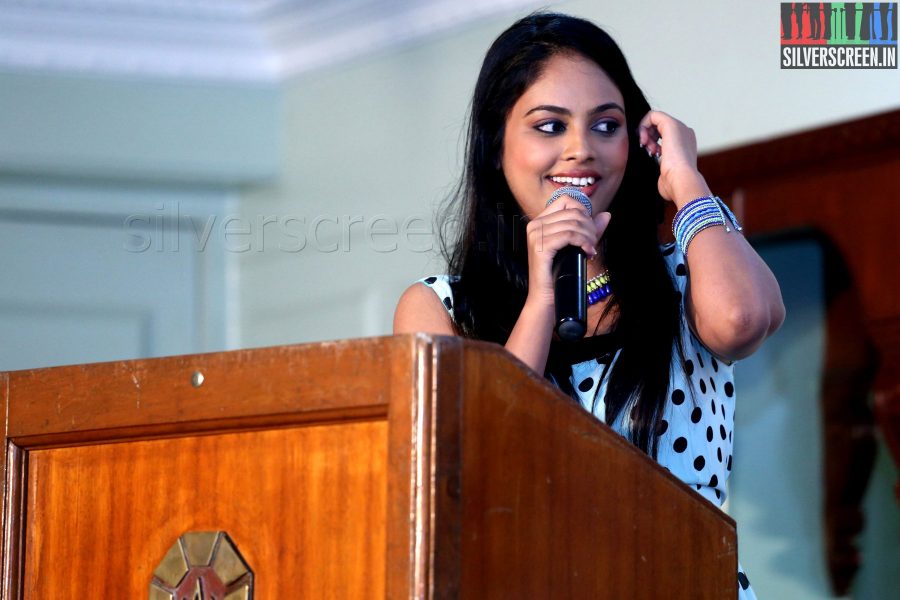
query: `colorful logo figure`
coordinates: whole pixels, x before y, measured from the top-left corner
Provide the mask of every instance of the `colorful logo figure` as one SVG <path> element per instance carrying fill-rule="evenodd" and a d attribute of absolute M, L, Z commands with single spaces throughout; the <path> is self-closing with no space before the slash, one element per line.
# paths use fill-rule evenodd
<path fill-rule="evenodd" d="M 897 42 L 897 3 L 781 3 L 781 34 L 782 44 L 822 44 L 851 43 L 888 44 Z"/>
<path fill-rule="evenodd" d="M 798 3 L 780 3 L 782 68 L 896 68 L 898 2 L 850 3 Z M 832 50 L 813 52 L 796 52 L 785 48 L 829 46 L 870 47 L 864 51 Z"/>

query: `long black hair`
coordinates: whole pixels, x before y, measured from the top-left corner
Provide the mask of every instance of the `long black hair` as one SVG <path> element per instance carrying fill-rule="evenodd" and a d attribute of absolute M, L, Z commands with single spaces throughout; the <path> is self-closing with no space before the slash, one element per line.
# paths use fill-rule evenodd
<path fill-rule="evenodd" d="M 454 286 L 455 327 L 464 336 L 505 344 L 524 305 L 528 283 L 526 222 L 499 166 L 506 119 L 515 102 L 540 75 L 549 58 L 562 54 L 580 55 L 595 62 L 617 86 L 623 96 L 630 147 L 623 180 L 609 208 L 613 217 L 601 241 L 601 252 L 612 279 L 613 295 L 605 310 L 616 313 L 615 336 L 622 348 L 609 377 L 606 400 L 606 422 L 610 424 L 626 409 L 633 422 L 628 433 L 633 444 L 655 457 L 657 433 L 667 395 L 673 351 L 681 355 L 680 332 L 680 302 L 658 244 L 657 227 L 663 216 L 663 201 L 657 189 L 659 166 L 638 145 L 637 126 L 650 107 L 633 78 L 623 54 L 609 35 L 587 20 L 555 13 L 535 13 L 516 22 L 498 37 L 487 52 L 475 88 L 470 111 L 464 174 L 444 213 L 445 226 L 449 219 L 457 220 L 453 235 L 441 226 L 443 252 L 450 274 L 461 276 Z M 547 372 L 565 392 L 575 395 L 570 382 L 571 363 L 559 369 L 553 355 L 560 346 L 553 344 Z"/>

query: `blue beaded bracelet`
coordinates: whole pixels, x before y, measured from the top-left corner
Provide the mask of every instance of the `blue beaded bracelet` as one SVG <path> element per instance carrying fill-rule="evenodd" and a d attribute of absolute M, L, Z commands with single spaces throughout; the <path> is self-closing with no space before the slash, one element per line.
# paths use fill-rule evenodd
<path fill-rule="evenodd" d="M 682 252 L 686 257 L 688 247 L 694 236 L 704 229 L 714 226 L 721 225 L 725 227 L 726 232 L 731 232 L 728 222 L 738 231 L 743 231 L 734 214 L 718 196 L 706 196 L 694 200 L 688 203 L 677 212 L 673 221 L 672 229 L 677 243 Z"/>

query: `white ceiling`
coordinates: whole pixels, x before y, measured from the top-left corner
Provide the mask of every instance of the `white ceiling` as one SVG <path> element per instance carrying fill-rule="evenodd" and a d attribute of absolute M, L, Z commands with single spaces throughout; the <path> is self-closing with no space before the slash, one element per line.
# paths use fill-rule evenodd
<path fill-rule="evenodd" d="M 540 3 L 527 0 L 239 0 L 0 0 L 0 68 L 202 80 L 273 82 L 410 42 L 491 16 L 536 8 Z"/>

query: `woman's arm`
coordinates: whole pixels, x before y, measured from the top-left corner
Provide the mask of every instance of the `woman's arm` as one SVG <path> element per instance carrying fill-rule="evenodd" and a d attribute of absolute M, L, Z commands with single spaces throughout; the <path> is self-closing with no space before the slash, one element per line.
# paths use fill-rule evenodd
<path fill-rule="evenodd" d="M 458 335 L 451 320 L 448 312 L 436 294 L 424 284 L 416 283 L 409 287 L 400 298 L 394 315 L 393 334 L 423 332 L 444 335 Z M 525 305 L 505 347 L 520 360 L 539 372 L 543 372 L 548 355 L 553 323 L 553 305 L 544 308 L 533 302 Z"/>
<path fill-rule="evenodd" d="M 785 311 L 777 281 L 767 266 L 741 234 L 735 231 L 726 232 L 724 227 L 714 226 L 701 231 L 691 241 L 688 251 L 687 266 L 690 275 L 685 304 L 688 322 L 699 339 L 716 355 L 729 361 L 746 357 L 753 353 L 765 339 L 780 327 L 784 319 Z M 712 195 L 696 165 L 697 149 L 694 132 L 679 121 L 664 113 L 652 110 L 642 120 L 639 131 L 641 141 L 651 155 L 659 154 L 660 171 L 659 190 L 664 199 L 674 202 L 678 210 L 694 199 Z"/>
<path fill-rule="evenodd" d="M 393 334 L 399 334 L 421 332 L 443 335 L 457 335 L 447 310 L 436 294 L 429 287 L 422 283 L 415 283 L 404 292 L 399 301 L 395 311 L 393 325 Z"/>
<path fill-rule="evenodd" d="M 552 260 L 558 250 L 568 245 L 580 246 L 588 254 L 596 253 L 595 246 L 609 222 L 610 214 L 604 212 L 592 217 L 585 215 L 583 205 L 564 195 L 529 222 L 527 229 L 529 260 L 529 291 L 523 308 L 505 345 L 506 349 L 538 373 L 544 373 L 554 326 L 554 298 L 551 272 Z M 394 318 L 394 334 L 424 332 L 449 335 L 457 335 L 447 311 L 436 294 L 424 284 L 417 283 L 406 290 L 398 303 Z"/>

